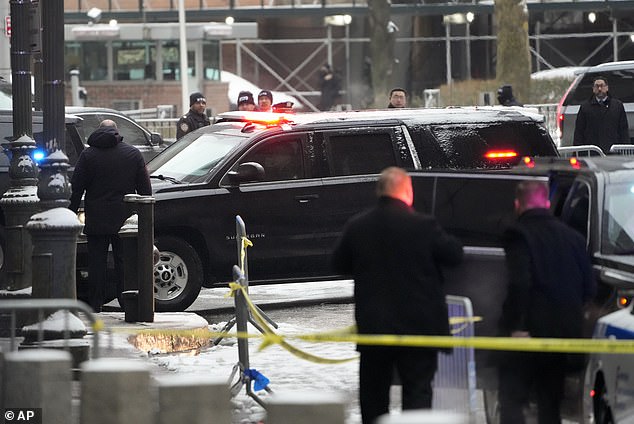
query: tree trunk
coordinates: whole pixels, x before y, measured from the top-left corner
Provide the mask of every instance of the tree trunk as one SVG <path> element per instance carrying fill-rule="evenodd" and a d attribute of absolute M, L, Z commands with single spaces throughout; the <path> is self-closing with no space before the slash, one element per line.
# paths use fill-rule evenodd
<path fill-rule="evenodd" d="M 391 88 L 394 59 L 394 42 L 396 30 L 393 26 L 390 32 L 390 0 L 368 0 L 369 18 L 370 42 L 371 74 L 371 79 L 373 91 L 374 107 L 386 107 L 388 102 L 388 93 Z"/>
<path fill-rule="evenodd" d="M 519 102 L 528 101 L 530 90 L 530 75 L 531 67 L 528 36 L 528 13 L 525 0 L 495 0 L 495 16 L 497 28 L 497 79 L 500 84 L 509 84 L 513 86 L 513 91 Z"/>

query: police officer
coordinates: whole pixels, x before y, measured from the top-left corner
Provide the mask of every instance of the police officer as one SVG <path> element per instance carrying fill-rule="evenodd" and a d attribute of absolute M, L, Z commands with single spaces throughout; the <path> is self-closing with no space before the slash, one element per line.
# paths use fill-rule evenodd
<path fill-rule="evenodd" d="M 262 90 L 258 95 L 258 111 L 267 112 L 272 112 L 273 96 L 271 92 L 267 90 Z"/>
<path fill-rule="evenodd" d="M 177 133 L 176 138 L 179 139 L 188 133 L 204 126 L 210 125 L 210 121 L 208 117 L 205 113 L 206 105 L 206 100 L 203 94 L 199 92 L 195 92 L 190 95 L 190 110 L 179 119 L 177 126 Z"/>

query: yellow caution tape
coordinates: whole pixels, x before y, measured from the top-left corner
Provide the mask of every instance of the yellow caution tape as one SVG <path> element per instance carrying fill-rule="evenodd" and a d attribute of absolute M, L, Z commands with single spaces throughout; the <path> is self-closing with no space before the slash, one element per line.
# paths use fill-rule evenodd
<path fill-rule="evenodd" d="M 282 335 L 275 333 L 266 325 L 266 321 L 262 319 L 260 323 L 265 330 L 265 334 L 241 332 L 230 333 L 209 331 L 205 329 L 189 330 L 150 329 L 136 331 L 137 334 L 161 334 L 166 336 L 177 335 L 208 339 L 213 337 L 258 338 L 263 340 L 260 349 L 276 344 L 290 346 L 286 340 L 295 339 L 310 342 L 356 343 L 362 345 L 450 348 L 470 348 L 490 350 L 547 352 L 582 353 L 630 354 L 634 352 L 634 340 L 598 339 L 567 339 L 545 338 L 489 337 L 464 337 L 442 336 L 404 335 L 375 335 L 350 333 L 349 328 L 329 332 L 312 334 Z M 130 329 L 115 329 L 111 331 L 130 333 Z M 337 359 L 328 363 L 344 362 L 354 358 L 350 358 L 345 360 Z"/>
<path fill-rule="evenodd" d="M 277 334 L 271 329 L 267 322 L 262 316 L 249 297 L 247 291 L 244 286 L 240 286 L 239 290 L 241 291 L 254 317 L 263 330 L 263 341 L 259 349 L 261 350 L 272 344 L 278 344 L 292 354 L 303 359 L 316 363 L 335 364 L 347 362 L 358 359 L 358 356 L 348 358 L 334 359 L 325 358 L 304 351 L 290 344 L 284 340 L 284 337 Z"/>
<path fill-rule="evenodd" d="M 92 324 L 92 328 L 94 332 L 98 332 L 103 330 L 105 327 L 105 325 L 103 321 L 99 319 L 98 319 Z"/>
<path fill-rule="evenodd" d="M 254 245 L 253 244 L 248 238 L 243 236 L 242 239 L 242 244 L 240 258 L 240 269 L 243 270 L 245 269 L 245 264 L 246 250 L 247 247 L 251 247 Z"/>

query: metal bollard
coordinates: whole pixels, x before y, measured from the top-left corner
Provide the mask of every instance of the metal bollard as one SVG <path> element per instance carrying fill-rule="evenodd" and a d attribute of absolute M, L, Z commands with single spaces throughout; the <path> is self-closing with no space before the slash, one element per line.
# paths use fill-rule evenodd
<path fill-rule="evenodd" d="M 124 246 L 125 257 L 124 262 L 124 302 L 125 318 L 126 322 L 154 322 L 154 294 L 153 285 L 154 245 L 153 216 L 155 199 L 151 196 L 144 196 L 133 194 L 129 194 L 124 197 L 131 213 L 136 213 L 138 217 L 136 236 L 128 229 L 121 233 Z M 134 299 L 136 291 L 136 298 L 137 310 L 131 305 Z"/>

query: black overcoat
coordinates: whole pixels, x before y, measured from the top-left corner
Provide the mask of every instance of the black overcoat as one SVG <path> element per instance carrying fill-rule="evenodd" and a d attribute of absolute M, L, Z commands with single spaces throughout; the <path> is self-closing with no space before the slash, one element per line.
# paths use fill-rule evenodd
<path fill-rule="evenodd" d="M 585 239 L 577 232 L 563 223 L 546 209 L 532 209 L 523 213 L 515 224 L 505 232 L 504 242 L 510 282 L 501 320 L 501 333 L 508 336 L 514 330 L 527 331 L 534 337 L 576 338 L 582 337 L 583 323 L 583 306 L 595 295 L 596 285 L 590 260 L 587 253 Z"/>
<path fill-rule="evenodd" d="M 384 334 L 449 335 L 449 330 L 441 265 L 457 265 L 462 260 L 463 252 L 461 242 L 444 232 L 434 218 L 418 213 L 401 201 L 388 197 L 381 197 L 376 207 L 353 218 L 347 224 L 333 254 L 333 264 L 336 272 L 354 277 L 355 316 L 359 334 Z"/>
<path fill-rule="evenodd" d="M 600 104 L 594 96 L 590 100 L 581 104 L 576 120 L 573 145 L 594 145 L 598 146 L 607 154 L 613 144 L 630 144 L 628 124 L 627 118 L 623 104 L 620 100 L 608 96 L 604 104 Z"/>
<path fill-rule="evenodd" d="M 150 181 L 143 157 L 138 149 L 122 141 L 115 128 L 107 127 L 98 129 L 92 133 L 88 140 L 89 147 L 80 154 L 71 180 L 72 190 L 70 209 L 76 212 L 79 208 L 82 196 L 85 192 L 84 206 L 85 212 L 85 222 L 84 233 L 88 235 L 97 235 L 116 234 L 130 214 L 126 205 L 123 200 L 126 194 L 135 194 L 148 195 L 152 194 Z"/>

